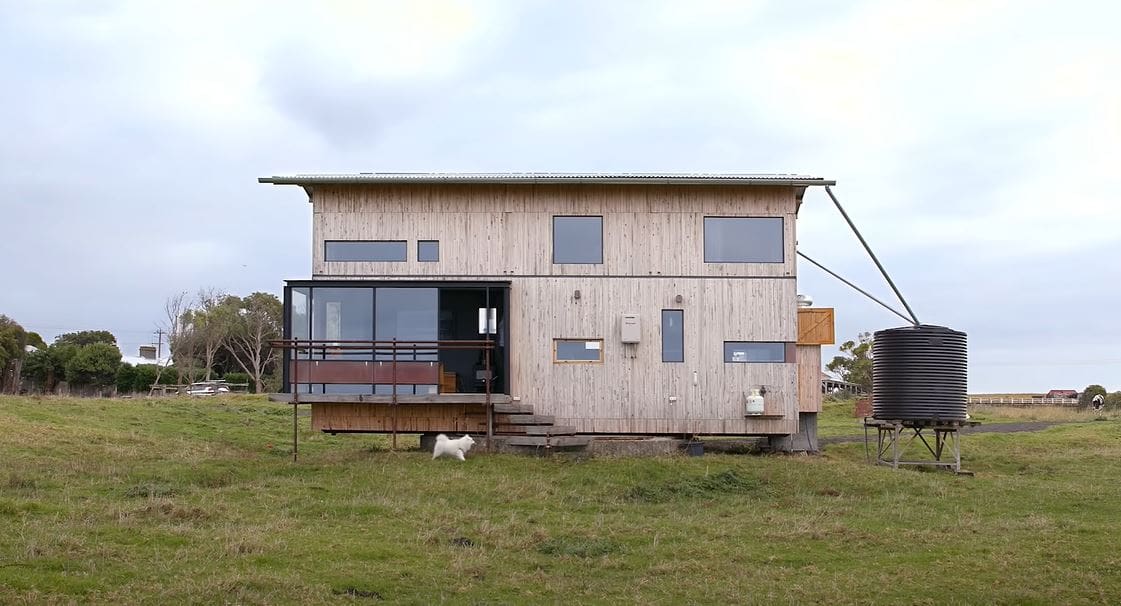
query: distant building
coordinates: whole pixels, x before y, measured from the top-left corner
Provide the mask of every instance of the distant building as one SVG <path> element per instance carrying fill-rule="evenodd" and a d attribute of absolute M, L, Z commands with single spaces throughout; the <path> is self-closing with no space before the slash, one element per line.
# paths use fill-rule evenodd
<path fill-rule="evenodd" d="M 1048 398 L 1065 398 L 1074 399 L 1078 398 L 1078 394 L 1077 390 L 1064 390 L 1061 389 L 1057 390 L 1051 390 L 1043 397 Z"/>

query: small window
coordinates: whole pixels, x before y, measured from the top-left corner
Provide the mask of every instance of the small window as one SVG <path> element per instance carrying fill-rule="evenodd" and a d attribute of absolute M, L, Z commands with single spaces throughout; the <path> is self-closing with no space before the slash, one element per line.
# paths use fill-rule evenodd
<path fill-rule="evenodd" d="M 554 339 L 554 363 L 603 363 L 603 339 Z"/>
<path fill-rule="evenodd" d="M 554 216 L 553 221 L 553 264 L 601 264 L 603 260 L 602 216 Z"/>
<path fill-rule="evenodd" d="M 439 262 L 439 240 L 419 240 L 417 244 L 417 260 L 420 262 Z"/>
<path fill-rule="evenodd" d="M 784 262 L 783 217 L 704 217 L 704 262 L 709 263 L 780 263 Z"/>
<path fill-rule="evenodd" d="M 325 261 L 349 261 L 402 262 L 407 260 L 407 241 L 325 241 Z"/>
<path fill-rule="evenodd" d="M 662 310 L 662 362 L 684 362 L 684 349 L 683 310 Z"/>
<path fill-rule="evenodd" d="M 781 342 L 724 342 L 724 362 L 729 363 L 782 363 L 786 361 L 786 344 Z"/>

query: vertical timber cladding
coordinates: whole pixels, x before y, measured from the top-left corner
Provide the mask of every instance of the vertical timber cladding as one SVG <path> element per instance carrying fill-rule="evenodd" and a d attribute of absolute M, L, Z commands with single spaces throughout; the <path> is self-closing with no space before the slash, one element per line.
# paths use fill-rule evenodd
<path fill-rule="evenodd" d="M 709 433 L 720 434 L 789 433 L 797 431 L 796 364 L 724 364 L 724 340 L 793 341 L 796 329 L 794 313 L 795 283 L 787 279 L 601 278 L 554 277 L 514 280 L 511 289 L 513 361 L 517 394 L 544 414 L 556 415 L 560 424 L 576 426 L 580 432 L 615 433 Z M 603 364 L 553 364 L 551 342 L 553 337 L 605 338 Z M 662 309 L 684 309 L 685 363 L 662 363 L 660 318 Z M 745 392 L 766 385 L 766 413 L 780 418 L 752 419 L 743 417 Z M 641 344 L 621 344 L 620 315 L 637 312 L 641 322 Z M 573 298 L 576 289 L 581 291 L 580 299 Z M 789 302 L 783 310 L 776 302 Z"/>
<path fill-rule="evenodd" d="M 787 434 L 797 431 L 797 364 L 740 364 L 723 362 L 723 341 L 795 341 L 797 337 L 795 266 L 795 199 L 793 186 L 626 185 L 471 185 L 401 185 L 317 186 L 313 192 L 313 272 L 316 277 L 407 279 L 493 280 L 496 276 L 510 280 L 511 394 L 585 433 L 650 433 Z M 703 220 L 705 216 L 783 216 L 785 255 L 782 263 L 703 263 Z M 556 215 L 594 215 L 603 216 L 604 263 L 592 265 L 552 264 L 552 217 Z M 324 240 L 408 240 L 408 262 L 324 262 Z M 553 338 L 604 338 L 604 364 L 552 364 Z M 660 318 L 662 309 L 685 309 L 685 363 L 661 362 Z M 619 323 L 622 313 L 639 313 L 643 340 L 635 347 L 620 343 Z M 744 418 L 744 393 L 763 385 L 767 388 L 766 418 Z M 416 240 L 440 240 L 440 262 L 416 263 Z"/>
<path fill-rule="evenodd" d="M 313 276 L 369 276 L 374 277 L 600 275 L 625 276 L 794 276 L 795 203 L 792 187 L 737 186 L 468 185 L 380 185 L 374 186 L 316 187 L 313 193 Z M 783 216 L 787 252 L 783 264 L 703 263 L 703 220 L 705 216 Z M 552 217 L 556 215 L 603 215 L 604 263 L 593 265 L 556 265 L 552 263 Z M 408 262 L 325 262 L 324 240 L 408 240 Z M 439 262 L 416 263 L 416 240 L 440 240 L 441 254 Z"/>

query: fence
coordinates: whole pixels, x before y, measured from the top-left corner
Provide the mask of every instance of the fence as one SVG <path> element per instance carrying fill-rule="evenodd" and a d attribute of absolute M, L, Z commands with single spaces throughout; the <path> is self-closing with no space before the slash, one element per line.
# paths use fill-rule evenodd
<path fill-rule="evenodd" d="M 1055 406 L 1075 407 L 1080 405 L 1080 401 L 1075 398 L 1040 398 L 1008 397 L 968 397 L 968 405 L 1012 406 L 1011 407 Z"/>

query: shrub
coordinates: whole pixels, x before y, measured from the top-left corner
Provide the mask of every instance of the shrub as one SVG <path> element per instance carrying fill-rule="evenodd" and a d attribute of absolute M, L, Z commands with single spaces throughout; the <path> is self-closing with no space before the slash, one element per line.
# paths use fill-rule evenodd
<path fill-rule="evenodd" d="M 251 391 L 253 386 L 251 384 L 250 378 L 248 374 L 239 372 L 228 372 L 223 376 L 223 380 L 230 384 L 250 384 L 246 391 Z"/>
<path fill-rule="evenodd" d="M 137 368 L 130 364 L 126 363 L 122 363 L 117 372 L 116 379 L 116 386 L 118 394 L 128 394 L 137 391 L 136 386 Z"/>
<path fill-rule="evenodd" d="M 118 370 L 121 364 L 121 352 L 115 345 L 99 342 L 79 347 L 74 355 L 65 364 L 66 380 L 73 386 L 91 386 L 100 388 L 115 384 Z"/>

